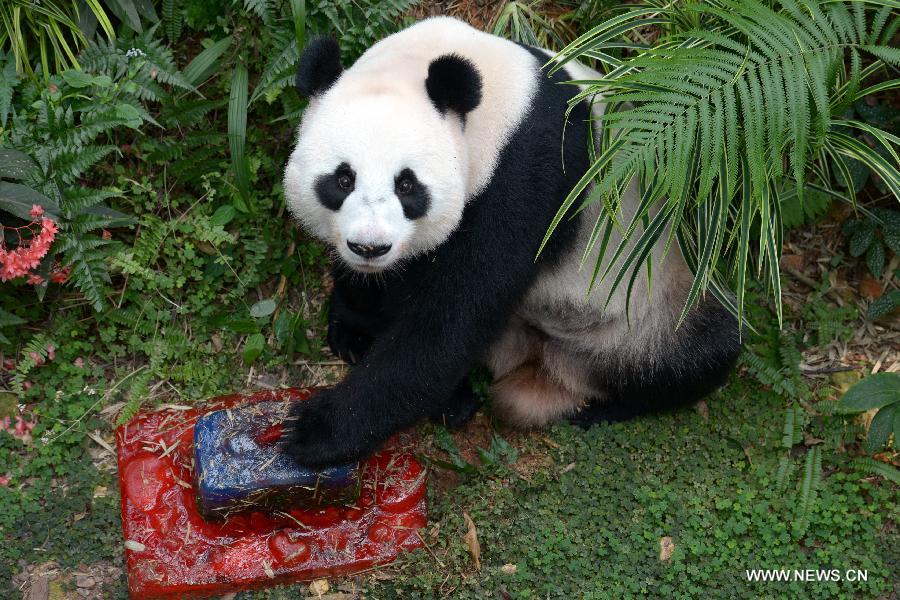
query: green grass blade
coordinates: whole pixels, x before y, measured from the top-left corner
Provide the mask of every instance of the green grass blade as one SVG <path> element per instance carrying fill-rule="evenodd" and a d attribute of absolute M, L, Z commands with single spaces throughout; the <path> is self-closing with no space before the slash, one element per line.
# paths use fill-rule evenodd
<path fill-rule="evenodd" d="M 254 207 L 249 188 L 249 170 L 245 152 L 248 90 L 248 72 L 246 66 L 242 63 L 238 63 L 234 70 L 228 108 L 228 132 L 232 163 L 235 174 L 236 185 L 241 197 L 246 204 L 245 209 L 252 212 Z"/>
<path fill-rule="evenodd" d="M 183 74 L 186 80 L 193 86 L 197 86 L 204 81 L 215 68 L 218 60 L 222 55 L 231 45 L 233 38 L 232 36 L 226 36 L 201 52 L 185 67 Z"/>

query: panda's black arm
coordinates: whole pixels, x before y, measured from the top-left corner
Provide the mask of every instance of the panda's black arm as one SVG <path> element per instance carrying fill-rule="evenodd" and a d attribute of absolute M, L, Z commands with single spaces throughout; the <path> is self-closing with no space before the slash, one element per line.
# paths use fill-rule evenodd
<path fill-rule="evenodd" d="M 538 148 L 536 143 L 518 142 L 519 156 L 502 158 L 492 181 L 481 195 L 469 203 L 458 230 L 434 252 L 411 265 L 404 277 L 414 282 L 411 293 L 395 300 L 397 317 L 376 338 L 365 357 L 340 384 L 295 407 L 293 430 L 288 449 L 301 463 L 312 466 L 350 462 L 371 453 L 392 434 L 442 410 L 459 381 L 497 339 L 543 264 L 571 241 L 574 220 L 561 228 L 537 264 L 534 254 L 560 202 L 574 183 L 571 173 L 582 173 L 587 164 L 575 164 L 567 178 L 550 157 L 558 153 L 560 140 L 542 130 L 542 123 L 534 123 L 529 133 L 533 140 L 548 140 L 549 147 Z"/>
<path fill-rule="evenodd" d="M 333 289 L 329 300 L 327 340 L 331 349 L 336 355 L 349 364 L 356 364 L 368 350 L 375 336 L 385 325 L 385 317 L 381 304 L 382 290 L 377 282 L 349 271 L 345 268 L 337 268 L 332 270 Z"/>

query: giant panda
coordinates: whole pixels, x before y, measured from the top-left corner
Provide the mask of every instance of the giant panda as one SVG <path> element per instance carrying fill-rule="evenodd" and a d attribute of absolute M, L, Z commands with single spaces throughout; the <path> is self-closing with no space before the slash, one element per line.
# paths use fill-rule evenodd
<path fill-rule="evenodd" d="M 602 103 L 580 103 L 567 113 L 568 101 L 581 90 L 568 82 L 600 77 L 597 73 L 573 61 L 549 77 L 545 66 L 553 54 L 492 36 L 449 17 L 433 17 L 377 42 L 345 71 L 337 42 L 326 37 L 312 40 L 301 55 L 296 80 L 299 91 L 310 99 L 285 170 L 284 187 L 288 208 L 308 232 L 322 240 L 334 254 L 334 288 L 330 298 L 328 341 L 335 353 L 353 366 L 341 383 L 296 406 L 286 448 L 300 463 L 313 466 L 351 462 L 372 452 L 391 435 L 428 417 L 456 425 L 478 408 L 467 377 L 474 365 L 485 364 L 493 374 L 492 412 L 513 425 L 532 428 L 565 418 L 585 427 L 600 421 L 617 421 L 695 401 L 723 384 L 740 350 L 738 322 L 715 298 L 702 299 L 676 328 L 693 278 L 677 248 L 654 248 L 653 286 L 633 293 L 627 320 L 623 285 L 606 305 L 607 283 L 587 294 L 593 260 L 582 269 L 582 256 L 600 208 L 598 203 L 563 221 L 537 259 L 538 246 L 562 202 L 589 166 L 590 119 L 603 111 Z M 625 213 L 636 208 L 637 190 L 632 186 L 622 200 Z"/>

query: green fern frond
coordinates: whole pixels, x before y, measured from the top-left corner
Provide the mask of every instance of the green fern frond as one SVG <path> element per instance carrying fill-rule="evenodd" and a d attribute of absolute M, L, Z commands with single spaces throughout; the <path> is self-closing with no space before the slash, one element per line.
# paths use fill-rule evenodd
<path fill-rule="evenodd" d="M 762 384 L 770 387 L 777 393 L 790 398 L 798 398 L 802 397 L 802 393 L 790 376 L 785 374 L 784 370 L 777 368 L 765 363 L 763 359 L 748 351 L 741 355 L 741 362 L 747 367 L 749 372 L 757 378 Z"/>
<path fill-rule="evenodd" d="M 108 311 L 103 315 L 103 319 L 128 328 L 144 337 L 150 337 L 157 331 L 159 319 L 155 308 L 149 300 L 144 299 L 136 301 L 136 303 L 123 306 L 112 311 Z M 141 306 L 137 306 L 139 302 Z"/>
<path fill-rule="evenodd" d="M 884 463 L 867 456 L 856 458 L 853 462 L 854 466 L 866 472 L 881 476 L 897 485 L 900 485 L 900 470 L 890 464 Z"/>
<path fill-rule="evenodd" d="M 696 277 L 681 318 L 708 289 L 735 287 L 735 312 L 742 314 L 747 272 L 754 253 L 760 277 L 767 281 L 781 319 L 779 267 L 784 203 L 804 203 L 803 193 L 811 182 L 829 191 L 831 182 L 817 179 L 829 166 L 820 164 L 825 155 L 841 170 L 849 159 L 860 161 L 878 174 L 893 195 L 900 199 L 900 174 L 896 162 L 898 139 L 874 127 L 867 134 L 879 141 L 884 155 L 837 127 L 844 115 L 835 111 L 858 98 L 864 80 L 882 72 L 883 64 L 900 65 L 900 50 L 885 43 L 884 31 L 897 31 L 898 15 L 884 7 L 850 1 L 780 0 L 773 5 L 757 0 L 707 0 L 675 5 L 639 7 L 599 25 L 567 46 L 551 64 L 555 70 L 574 58 L 598 59 L 608 74 L 587 84 L 587 89 L 572 102 L 597 93 L 610 105 L 596 125 L 604 132 L 593 165 L 562 204 L 550 226 L 541 248 L 573 205 L 602 202 L 609 219 L 617 219 L 615 195 L 635 176 L 648 192 L 630 223 L 624 224 L 621 245 L 598 253 L 597 263 L 598 282 L 611 277 L 610 299 L 618 284 L 630 281 L 649 259 L 650 252 L 622 252 L 623 247 L 637 247 L 654 240 L 639 224 L 650 214 L 663 215 L 651 235 L 658 240 L 667 229 L 673 229 Z M 649 23 L 674 32 L 626 59 L 612 59 L 599 52 L 619 36 Z M 760 239 L 755 253 L 749 247 L 753 237 Z M 696 24 L 686 32 L 683 23 Z"/>
<path fill-rule="evenodd" d="M 183 23 L 183 13 L 177 5 L 175 0 L 163 0 L 162 5 L 162 18 L 167 39 L 171 42 L 177 41 L 181 34 Z"/>
<path fill-rule="evenodd" d="M 96 311 L 102 311 L 105 305 L 105 297 L 110 279 L 107 269 L 106 262 L 111 242 L 89 234 L 88 236 L 62 235 L 59 250 L 64 255 L 64 262 L 72 267 L 71 279 L 74 284 L 84 295 Z"/>
<path fill-rule="evenodd" d="M 48 356 L 48 347 L 54 344 L 53 340 L 46 333 L 40 333 L 34 335 L 25 345 L 21 352 L 20 357 L 16 364 L 15 371 L 12 381 L 12 386 L 14 391 L 19 394 L 24 393 L 23 384 L 27 378 L 28 374 L 37 366 L 38 362 L 35 358 L 37 355 L 42 360 L 46 360 Z"/>
<path fill-rule="evenodd" d="M 807 452 L 799 494 L 798 503 L 798 509 L 794 523 L 794 531 L 798 537 L 802 537 L 808 528 L 810 513 L 816 501 L 818 489 L 821 483 L 822 469 L 822 459 L 820 446 L 811 446 Z"/>
<path fill-rule="evenodd" d="M 62 151 L 53 158 L 53 165 L 59 180 L 64 184 L 74 184 L 83 173 L 110 154 L 119 151 L 114 145 L 93 145 L 85 148 L 73 148 Z"/>
<path fill-rule="evenodd" d="M 262 96 L 271 94 L 292 84 L 296 71 L 296 66 L 300 56 L 296 38 L 292 35 L 282 35 L 280 41 L 276 40 L 273 50 L 273 55 L 264 68 L 257 84 L 254 89 L 249 102 L 251 104 Z"/>
<path fill-rule="evenodd" d="M 247 11 L 256 15 L 265 23 L 269 23 L 273 20 L 272 0 L 243 0 L 244 7 Z"/>
<path fill-rule="evenodd" d="M 63 192 L 62 208 L 67 218 L 73 218 L 78 214 L 89 208 L 94 207 L 102 203 L 111 198 L 122 196 L 120 190 L 110 189 L 106 190 L 83 187 L 68 187 Z"/>

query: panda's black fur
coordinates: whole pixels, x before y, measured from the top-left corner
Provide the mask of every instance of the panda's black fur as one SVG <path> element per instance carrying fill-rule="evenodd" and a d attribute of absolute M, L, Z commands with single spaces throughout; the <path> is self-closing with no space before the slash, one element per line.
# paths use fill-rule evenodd
<path fill-rule="evenodd" d="M 337 356 L 354 365 L 343 382 L 296 406 L 289 450 L 302 464 L 317 466 L 353 461 L 376 450 L 389 436 L 427 417 L 457 422 L 470 415 L 477 405 L 468 385 L 468 375 L 498 338 L 541 270 L 550 268 L 573 247 L 582 216 L 564 219 L 537 260 L 535 252 L 560 204 L 589 166 L 589 107 L 582 101 L 566 115 L 569 100 L 579 91 L 564 68 L 549 76 L 542 72 L 529 110 L 502 150 L 489 184 L 467 203 L 458 228 L 436 249 L 405 262 L 403 268 L 366 277 L 338 265 L 333 271 L 334 289 L 330 299 L 328 341 Z M 597 371 L 596 381 L 611 392 L 602 402 L 590 402 L 574 419 L 585 426 L 600 420 L 617 420 L 694 401 L 722 384 L 733 366 L 739 347 L 733 318 L 717 304 L 709 310 L 697 311 L 684 325 L 670 360 L 641 364 L 609 356 L 608 367 Z M 427 89 L 436 110 L 465 114 L 482 85 L 467 60 L 451 57 L 429 71 Z M 302 59 L 298 76 L 302 91 L 316 93 L 317 86 L 330 85 L 335 72 L 334 57 L 322 53 L 337 53 L 336 45 L 314 41 L 314 56 Z M 547 61 L 546 53 L 528 48 L 541 65 Z M 306 72 L 316 65 L 326 65 L 325 73 Z"/>

